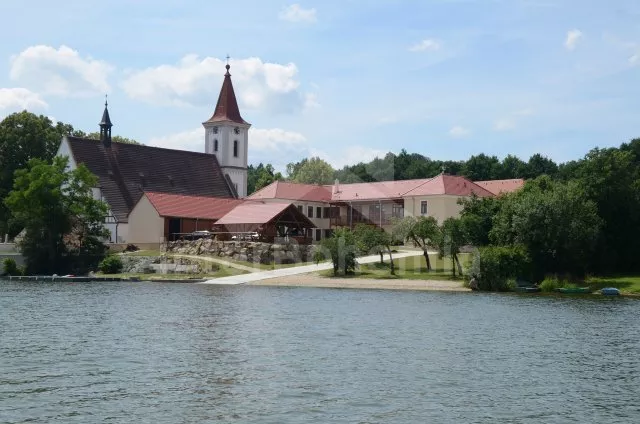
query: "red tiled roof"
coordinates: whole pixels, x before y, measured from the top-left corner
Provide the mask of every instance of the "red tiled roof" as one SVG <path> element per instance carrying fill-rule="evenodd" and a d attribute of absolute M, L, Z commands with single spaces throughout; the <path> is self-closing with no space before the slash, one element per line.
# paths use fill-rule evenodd
<path fill-rule="evenodd" d="M 507 179 L 505 180 L 499 180 L 477 181 L 475 183 L 489 191 L 495 195 L 512 192 L 518 190 L 524 186 L 524 179 Z"/>
<path fill-rule="evenodd" d="M 331 187 L 308 184 L 302 184 L 279 181 L 276 181 L 271 184 L 252 194 L 247 198 L 256 200 L 265 199 L 282 199 L 308 201 L 327 202 L 331 199 Z"/>
<path fill-rule="evenodd" d="M 480 197 L 490 197 L 494 195 L 491 192 L 469 180 L 461 176 L 455 176 L 442 174 L 426 181 L 415 188 L 405 193 L 405 196 L 449 195 L 462 196 L 470 196 L 474 194 Z"/>
<path fill-rule="evenodd" d="M 243 204 L 244 200 L 182 195 L 152 192 L 146 192 L 144 193 L 157 211 L 160 216 L 167 217 L 192 218 L 217 220 L 239 205 Z"/>
<path fill-rule="evenodd" d="M 207 122 L 215 122 L 230 121 L 241 124 L 249 124 L 241 117 L 229 71 L 230 66 L 227 63 L 226 68 L 227 70 L 219 96 L 214 114 Z"/>
<path fill-rule="evenodd" d="M 334 185 L 332 196 L 332 201 L 344 201 L 367 200 L 397 198 L 401 198 L 407 192 L 417 187 L 427 181 L 427 179 L 418 179 L 416 180 L 403 180 L 375 182 L 344 184 L 338 184 L 337 190 Z"/>
<path fill-rule="evenodd" d="M 237 206 L 219 219 L 216 223 L 221 225 L 238 224 L 262 224 L 267 223 L 284 211 L 292 204 L 289 203 L 248 203 Z"/>

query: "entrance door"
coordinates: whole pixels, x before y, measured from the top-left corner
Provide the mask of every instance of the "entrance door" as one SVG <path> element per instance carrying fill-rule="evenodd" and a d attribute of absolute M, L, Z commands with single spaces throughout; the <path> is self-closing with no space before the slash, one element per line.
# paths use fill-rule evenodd
<path fill-rule="evenodd" d="M 170 218 L 169 221 L 169 239 L 173 241 L 174 241 L 179 237 L 174 234 L 177 234 L 181 232 L 181 220 L 178 218 Z"/>

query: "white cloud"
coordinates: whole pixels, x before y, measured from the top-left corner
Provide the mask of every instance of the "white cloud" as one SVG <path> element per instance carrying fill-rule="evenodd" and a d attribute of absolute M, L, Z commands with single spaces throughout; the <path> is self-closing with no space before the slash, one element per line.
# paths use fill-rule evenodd
<path fill-rule="evenodd" d="M 305 136 L 299 133 L 276 128 L 272 129 L 263 129 L 251 128 L 249 131 L 249 151 L 258 151 L 262 152 L 267 151 L 276 152 L 296 150 L 302 150 L 306 148 L 307 144 L 307 140 Z"/>
<path fill-rule="evenodd" d="M 215 105 L 225 70 L 223 60 L 211 57 L 200 58 L 196 55 L 187 55 L 175 65 L 163 65 L 130 72 L 122 84 L 124 91 L 133 99 L 155 104 L 184 106 L 189 105 Z M 273 112 L 291 112 L 303 109 L 307 101 L 306 94 L 300 91 L 300 84 L 297 79 L 298 69 L 296 65 L 291 63 L 285 65 L 265 62 L 258 58 L 249 58 L 232 61 L 230 70 L 235 90 L 241 109 L 261 109 Z"/>
<path fill-rule="evenodd" d="M 576 47 L 579 41 L 583 36 L 583 34 L 580 30 L 574 29 L 569 31 L 568 30 L 564 45 L 566 49 L 570 50 L 574 50 Z"/>
<path fill-rule="evenodd" d="M 633 54 L 633 55 L 629 57 L 628 61 L 631 65 L 635 65 L 639 63 L 640 63 L 640 54 Z"/>
<path fill-rule="evenodd" d="M 280 20 L 292 22 L 302 22 L 313 23 L 317 21 L 316 10 L 315 8 L 306 9 L 302 8 L 299 4 L 293 4 L 286 7 L 281 10 L 278 16 Z"/>
<path fill-rule="evenodd" d="M 309 149 L 309 157 L 317 156 L 331 164 L 334 169 L 341 169 L 347 165 L 353 165 L 362 162 L 369 162 L 377 157 L 382 158 L 389 152 L 364 146 L 348 146 L 334 154 L 330 154 L 324 151 L 315 149 L 313 148 Z"/>
<path fill-rule="evenodd" d="M 512 119 L 504 118 L 505 119 L 500 119 L 495 122 L 493 127 L 495 131 L 507 131 L 512 130 L 516 128 L 516 123 Z"/>
<path fill-rule="evenodd" d="M 263 129 L 251 128 L 249 131 L 249 153 L 260 152 L 283 153 L 287 151 L 305 151 L 308 140 L 302 134 L 277 128 L 269 129 Z M 151 138 L 146 144 L 159 147 L 200 152 L 204 152 L 204 128 L 196 128 L 180 132 Z"/>
<path fill-rule="evenodd" d="M 440 49 L 441 45 L 437 40 L 431 39 L 425 39 L 410 47 L 409 50 L 413 52 L 430 51 L 435 51 Z"/>
<path fill-rule="evenodd" d="M 0 88 L 0 116 L 6 113 L 11 113 L 24 110 L 48 109 L 48 105 L 40 96 L 40 95 L 24 88 Z"/>
<path fill-rule="evenodd" d="M 20 82 L 24 86 L 44 94 L 64 96 L 88 96 L 96 94 L 103 94 L 111 91 L 107 79 L 113 68 L 109 63 L 82 56 L 75 50 L 63 45 L 58 49 L 43 44 L 29 47 L 17 55 L 13 56 L 10 60 L 10 78 L 14 81 Z"/>
<path fill-rule="evenodd" d="M 449 130 L 449 134 L 451 137 L 460 138 L 467 136 L 471 133 L 470 130 L 461 126 L 454 126 Z"/>

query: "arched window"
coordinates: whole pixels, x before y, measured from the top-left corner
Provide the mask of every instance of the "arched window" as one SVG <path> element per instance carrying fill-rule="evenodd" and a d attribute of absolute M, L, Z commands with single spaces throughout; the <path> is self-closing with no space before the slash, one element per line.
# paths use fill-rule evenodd
<path fill-rule="evenodd" d="M 217 152 L 218 150 L 218 140 L 216 139 L 214 139 L 214 151 Z"/>
<path fill-rule="evenodd" d="M 234 157 L 238 157 L 238 141 L 236 140 L 234 140 L 233 151 L 233 155 Z"/>

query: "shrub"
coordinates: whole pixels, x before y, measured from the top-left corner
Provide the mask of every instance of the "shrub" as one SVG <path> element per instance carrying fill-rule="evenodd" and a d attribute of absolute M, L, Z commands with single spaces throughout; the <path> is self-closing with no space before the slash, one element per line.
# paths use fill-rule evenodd
<path fill-rule="evenodd" d="M 5 258 L 3 261 L 3 266 L 4 270 L 3 275 L 11 276 L 15 276 L 23 274 L 17 265 L 17 264 L 15 260 L 11 258 Z"/>
<path fill-rule="evenodd" d="M 577 285 L 570 282 L 570 281 L 563 279 L 557 277 L 559 276 L 547 276 L 539 285 L 541 291 L 546 292 L 552 292 L 559 288 L 570 287 L 577 287 Z"/>
<path fill-rule="evenodd" d="M 117 256 L 109 256 L 103 260 L 99 265 L 99 269 L 102 273 L 107 274 L 116 274 L 121 272 L 123 268 L 123 264 L 121 258 Z"/>
<path fill-rule="evenodd" d="M 134 252 L 140 250 L 138 246 L 134 244 L 128 244 L 124 250 L 126 252 Z"/>
<path fill-rule="evenodd" d="M 343 228 L 339 228 L 334 231 L 332 236 L 322 240 L 318 248 L 316 248 L 313 255 L 314 259 L 317 263 L 329 259 L 333 265 L 333 275 L 341 274 L 345 275 L 354 273 L 357 266 L 356 257 L 356 244 L 354 235 L 349 229 Z"/>
<path fill-rule="evenodd" d="M 528 279 L 530 275 L 530 260 L 527 252 L 524 247 L 516 245 L 507 247 L 497 246 L 490 246 L 481 248 L 477 251 L 469 268 L 467 274 L 470 277 L 475 276 L 478 280 L 478 286 L 480 290 L 489 291 L 507 291 L 513 289 L 516 279 Z"/>

